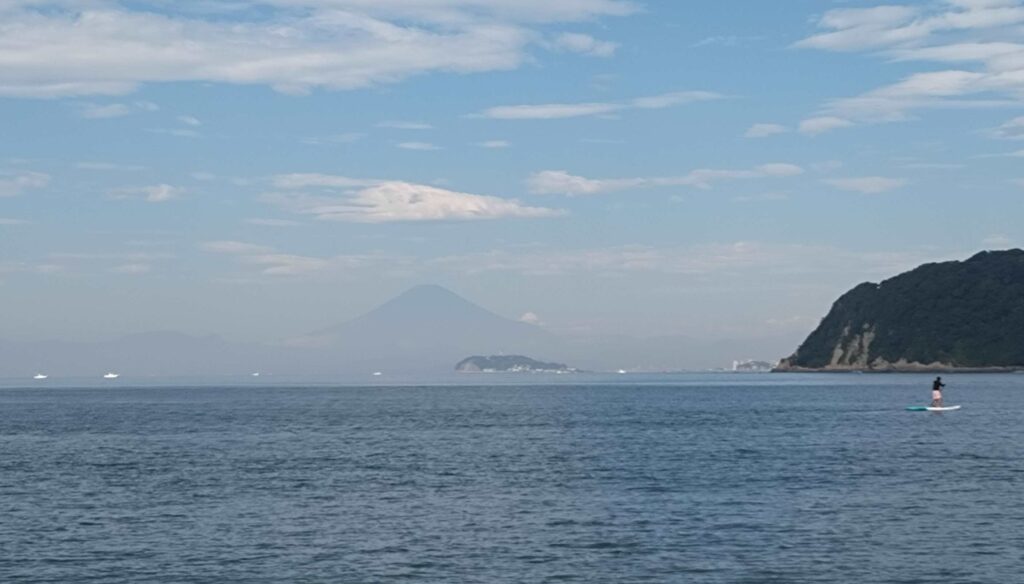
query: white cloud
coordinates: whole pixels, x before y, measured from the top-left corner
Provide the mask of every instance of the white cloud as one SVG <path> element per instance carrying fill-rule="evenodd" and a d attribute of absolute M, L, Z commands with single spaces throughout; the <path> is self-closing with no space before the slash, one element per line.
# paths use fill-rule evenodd
<path fill-rule="evenodd" d="M 276 219 L 251 218 L 244 220 L 245 223 L 258 226 L 277 227 L 292 227 L 302 225 L 299 222 L 290 220 Z"/>
<path fill-rule="evenodd" d="M 503 140 L 489 140 L 485 141 L 476 143 L 478 147 L 490 149 L 502 149 L 510 147 L 511 143 L 507 141 Z"/>
<path fill-rule="evenodd" d="M 534 312 L 526 312 L 520 316 L 518 320 L 523 323 L 530 324 L 536 326 L 541 326 L 544 324 L 542 319 Z"/>
<path fill-rule="evenodd" d="M 292 173 L 274 176 L 272 182 L 275 187 L 283 189 L 300 189 L 313 187 L 336 188 L 353 188 L 366 187 L 378 184 L 385 181 L 378 179 L 360 179 L 341 176 L 316 173 Z"/>
<path fill-rule="evenodd" d="M 368 223 L 462 220 L 482 220 L 504 218 L 534 218 L 559 216 L 565 212 L 550 208 L 526 206 L 515 200 L 453 191 L 436 187 L 399 181 L 376 181 L 328 175 L 283 175 L 274 179 L 275 186 L 294 191 L 311 187 L 341 188 L 344 192 L 325 195 L 313 195 L 303 192 L 271 193 L 263 196 L 266 202 L 276 204 L 291 212 L 312 216 L 319 220 Z"/>
<path fill-rule="evenodd" d="M 902 6 L 880 6 L 872 8 L 837 9 L 828 11 L 818 24 L 827 31 L 800 41 L 796 46 L 839 51 L 852 51 L 919 46 L 938 34 L 1008 28 L 1014 25 L 1024 24 L 1024 7 L 1016 0 L 950 0 L 920 7 Z"/>
<path fill-rule="evenodd" d="M 813 136 L 828 132 L 837 129 L 853 126 L 852 122 L 842 118 L 831 116 L 823 116 L 805 119 L 799 123 L 799 131 L 804 134 Z"/>
<path fill-rule="evenodd" d="M 179 122 L 186 125 L 196 127 L 201 126 L 202 122 L 197 118 L 193 116 L 187 115 L 182 115 L 177 118 Z"/>
<path fill-rule="evenodd" d="M 200 136 L 199 132 L 193 129 L 173 128 L 150 128 L 146 131 L 153 133 L 185 138 L 195 138 Z"/>
<path fill-rule="evenodd" d="M 685 104 L 725 98 L 720 94 L 704 91 L 684 91 L 653 96 L 636 98 L 626 102 L 600 102 L 565 104 L 510 105 L 488 108 L 475 116 L 479 117 L 508 120 L 526 120 L 559 119 L 607 115 L 626 110 L 643 109 L 661 109 Z"/>
<path fill-rule="evenodd" d="M 30 223 L 28 221 L 19 219 L 7 218 L 0 217 L 0 226 L 10 226 L 25 225 Z"/>
<path fill-rule="evenodd" d="M 705 189 L 711 188 L 714 183 L 729 180 L 734 180 L 797 176 L 805 171 L 799 166 L 783 163 L 764 164 L 749 170 L 732 170 L 698 169 L 682 176 L 672 177 L 645 177 L 602 179 L 594 179 L 573 175 L 563 170 L 535 172 L 528 180 L 528 187 L 534 194 L 562 194 L 570 196 L 590 195 L 636 188 L 684 186 Z"/>
<path fill-rule="evenodd" d="M 400 148 L 409 150 L 428 151 L 435 151 L 443 149 L 435 144 L 424 142 L 403 142 L 396 145 Z"/>
<path fill-rule="evenodd" d="M 409 130 L 428 130 L 433 129 L 432 125 L 427 123 L 411 121 L 397 121 L 394 120 L 390 121 L 384 121 L 377 124 L 377 127 L 394 129 Z"/>
<path fill-rule="evenodd" d="M 694 48 L 713 46 L 729 47 L 730 48 L 737 47 L 765 39 L 764 37 L 758 36 L 717 35 L 705 38 L 691 45 Z"/>
<path fill-rule="evenodd" d="M 763 138 L 788 132 L 790 130 L 783 125 L 771 123 L 755 123 L 744 134 L 744 138 Z"/>
<path fill-rule="evenodd" d="M 601 248 L 559 249 L 541 246 L 517 249 L 497 249 L 492 251 L 439 257 L 426 262 L 431 273 L 443 269 L 463 274 L 491 272 L 508 272 L 531 276 L 590 274 L 612 276 L 642 273 L 658 273 L 697 278 L 705 286 L 711 277 L 731 280 L 739 286 L 748 285 L 755 277 L 777 281 L 780 277 L 811 276 L 817 279 L 828 272 L 840 272 L 846 277 L 854 273 L 859 278 L 887 277 L 907 270 L 928 261 L 951 259 L 962 254 L 940 255 L 933 250 L 904 250 L 897 252 L 863 252 L 816 245 L 740 241 L 729 243 L 710 243 L 685 246 L 657 247 L 645 245 L 627 245 Z"/>
<path fill-rule="evenodd" d="M 175 11 L 157 12 L 109 1 L 39 3 L 32 0 L 17 0 L 0 3 L 0 61 L 6 64 L 0 75 L 0 96 L 47 97 L 125 94 L 146 83 L 177 82 L 208 82 L 269 85 L 285 93 L 304 93 L 317 88 L 345 90 L 396 82 L 416 74 L 441 72 L 468 73 L 515 69 L 528 58 L 530 46 L 545 44 L 539 26 L 632 14 L 639 7 L 620 0 L 572 0 L 555 2 L 531 0 L 265 0 L 257 11 L 237 10 L 229 20 L 203 9 L 208 3 L 185 0 L 174 3 Z M 124 107 L 100 106 L 100 118 L 127 114 Z"/>
<path fill-rule="evenodd" d="M 105 119 L 121 117 L 141 112 L 150 112 L 159 110 L 158 106 L 151 102 L 139 101 L 132 103 L 88 104 L 82 105 L 80 111 L 81 116 L 88 119 Z M 2 76 L 0 76 L 0 95 L 3 94 Z M 0 56 L 4 53 L 0 50 Z"/>
<path fill-rule="evenodd" d="M 322 258 L 285 253 L 280 252 L 268 246 L 235 241 L 211 241 L 200 244 L 200 249 L 207 252 L 232 256 L 242 265 L 255 266 L 261 274 L 271 276 L 295 276 L 322 272 L 332 269 L 351 269 L 373 264 L 380 257 L 352 255 Z"/>
<path fill-rule="evenodd" d="M 137 171 L 144 170 L 145 166 L 89 161 L 75 163 L 74 167 L 81 170 L 100 171 Z"/>
<path fill-rule="evenodd" d="M 50 181 L 50 176 L 46 174 L 38 172 L 20 172 L 16 173 L 0 172 L 0 197 L 8 197 L 20 195 L 29 190 L 45 188 Z"/>
<path fill-rule="evenodd" d="M 230 240 L 223 240 L 219 241 L 210 241 L 202 243 L 200 247 L 205 251 L 214 253 L 244 255 L 263 254 L 272 252 L 272 248 L 266 246 Z"/>
<path fill-rule="evenodd" d="M 636 98 L 631 101 L 630 105 L 635 108 L 646 109 L 659 109 L 699 102 L 725 99 L 724 95 L 718 93 L 706 91 L 681 91 L 652 96 Z"/>
<path fill-rule="evenodd" d="M 126 264 L 114 267 L 109 270 L 111 273 L 130 275 L 144 274 L 152 271 L 152 266 L 147 264 L 135 263 L 133 264 Z"/>
<path fill-rule="evenodd" d="M 170 201 L 179 197 L 184 193 L 184 189 L 166 184 L 158 184 L 149 186 L 135 187 L 131 187 L 116 189 L 109 193 L 110 198 L 117 199 L 140 199 L 150 203 L 161 203 Z"/>
<path fill-rule="evenodd" d="M 568 51 L 580 54 L 599 57 L 608 57 L 613 56 L 619 45 L 612 42 L 601 41 L 589 35 L 580 33 L 563 33 L 554 40 L 554 45 L 559 48 Z"/>
<path fill-rule="evenodd" d="M 917 6 L 882 6 L 871 8 L 840 9 L 828 11 L 818 24 L 826 31 L 798 42 L 799 47 L 838 51 L 873 51 L 891 60 L 907 62 L 938 63 L 940 68 L 931 65 L 927 71 L 910 74 L 901 81 L 869 91 L 857 96 L 835 100 L 825 106 L 822 113 L 842 117 L 854 122 L 874 123 L 912 120 L 914 111 L 927 108 L 985 108 L 1020 105 L 1024 89 L 1024 5 L 1018 0 L 947 0 L 943 2 L 921 3 Z"/>
<path fill-rule="evenodd" d="M 984 239 L 983 244 L 992 248 L 1007 248 L 1011 247 L 1013 243 L 1012 239 L 1004 234 L 994 234 Z"/>
<path fill-rule="evenodd" d="M 321 137 L 310 137 L 302 139 L 302 143 L 313 145 L 338 144 L 350 144 L 358 141 L 365 137 L 365 133 L 347 132 Z"/>
<path fill-rule="evenodd" d="M 847 191 L 858 192 L 864 194 L 878 194 L 893 190 L 903 186 L 908 182 L 904 179 L 891 178 L 875 176 L 869 176 L 863 177 L 828 179 L 824 182 L 838 189 Z"/>
<path fill-rule="evenodd" d="M 529 105 L 495 106 L 479 114 L 483 117 L 494 119 L 515 120 L 558 119 L 593 116 L 612 113 L 622 109 L 626 106 L 618 104 L 604 103 L 580 103 L 576 104 L 551 104 Z"/>
<path fill-rule="evenodd" d="M 261 267 L 262 274 L 276 276 L 289 276 L 321 271 L 330 266 L 330 261 L 319 258 L 277 253 L 245 256 L 244 261 Z"/>
<path fill-rule="evenodd" d="M 991 135 L 996 138 L 1014 140 L 1020 140 L 1024 139 L 1024 115 L 1013 119 L 990 131 Z"/>

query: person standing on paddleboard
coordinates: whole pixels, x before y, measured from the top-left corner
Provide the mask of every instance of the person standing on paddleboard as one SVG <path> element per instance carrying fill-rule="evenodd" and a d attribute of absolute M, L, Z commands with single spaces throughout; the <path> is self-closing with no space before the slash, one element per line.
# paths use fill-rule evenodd
<path fill-rule="evenodd" d="M 933 382 L 931 407 L 943 407 L 942 389 L 946 385 L 941 381 L 941 377 L 937 377 Z"/>

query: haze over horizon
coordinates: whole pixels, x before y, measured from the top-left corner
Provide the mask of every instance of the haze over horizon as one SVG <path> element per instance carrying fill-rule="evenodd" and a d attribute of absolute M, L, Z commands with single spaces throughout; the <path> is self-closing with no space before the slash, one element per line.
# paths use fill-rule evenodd
<path fill-rule="evenodd" d="M 1020 246 L 1024 195 L 1024 2 L 1017 0 L 940 0 L 889 4 L 864 1 L 721 2 L 472 0 L 304 0 L 222 1 L 15 0 L 0 3 L 0 233 L 0 341 L 98 340 L 154 331 L 221 336 L 232 342 L 276 343 L 347 321 L 416 285 L 435 282 L 502 316 L 572 339 L 685 337 L 708 342 L 710 359 L 781 358 L 816 325 L 838 295 L 862 281 L 879 281 L 928 261 L 967 258 L 980 250 Z"/>

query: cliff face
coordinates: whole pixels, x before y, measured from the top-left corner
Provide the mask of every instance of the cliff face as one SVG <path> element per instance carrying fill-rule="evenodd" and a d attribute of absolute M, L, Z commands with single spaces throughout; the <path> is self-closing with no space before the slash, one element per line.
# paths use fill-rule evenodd
<path fill-rule="evenodd" d="M 793 355 L 781 362 L 778 371 L 818 370 L 907 371 L 923 370 L 1024 368 L 1024 250 L 998 252 L 983 252 L 965 261 L 928 264 L 878 284 L 862 283 L 839 298 L 828 314 Z"/>

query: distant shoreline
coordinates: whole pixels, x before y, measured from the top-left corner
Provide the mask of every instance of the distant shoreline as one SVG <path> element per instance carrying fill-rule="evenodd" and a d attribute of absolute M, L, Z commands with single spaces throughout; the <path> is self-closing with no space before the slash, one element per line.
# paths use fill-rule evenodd
<path fill-rule="evenodd" d="M 923 366 L 917 367 L 874 369 L 866 368 L 818 368 L 790 367 L 773 369 L 771 373 L 834 373 L 838 374 L 845 373 L 896 374 L 915 373 L 988 373 L 998 374 L 1003 373 L 1017 373 L 1024 372 L 1024 366 L 996 367 L 942 367 Z"/>

